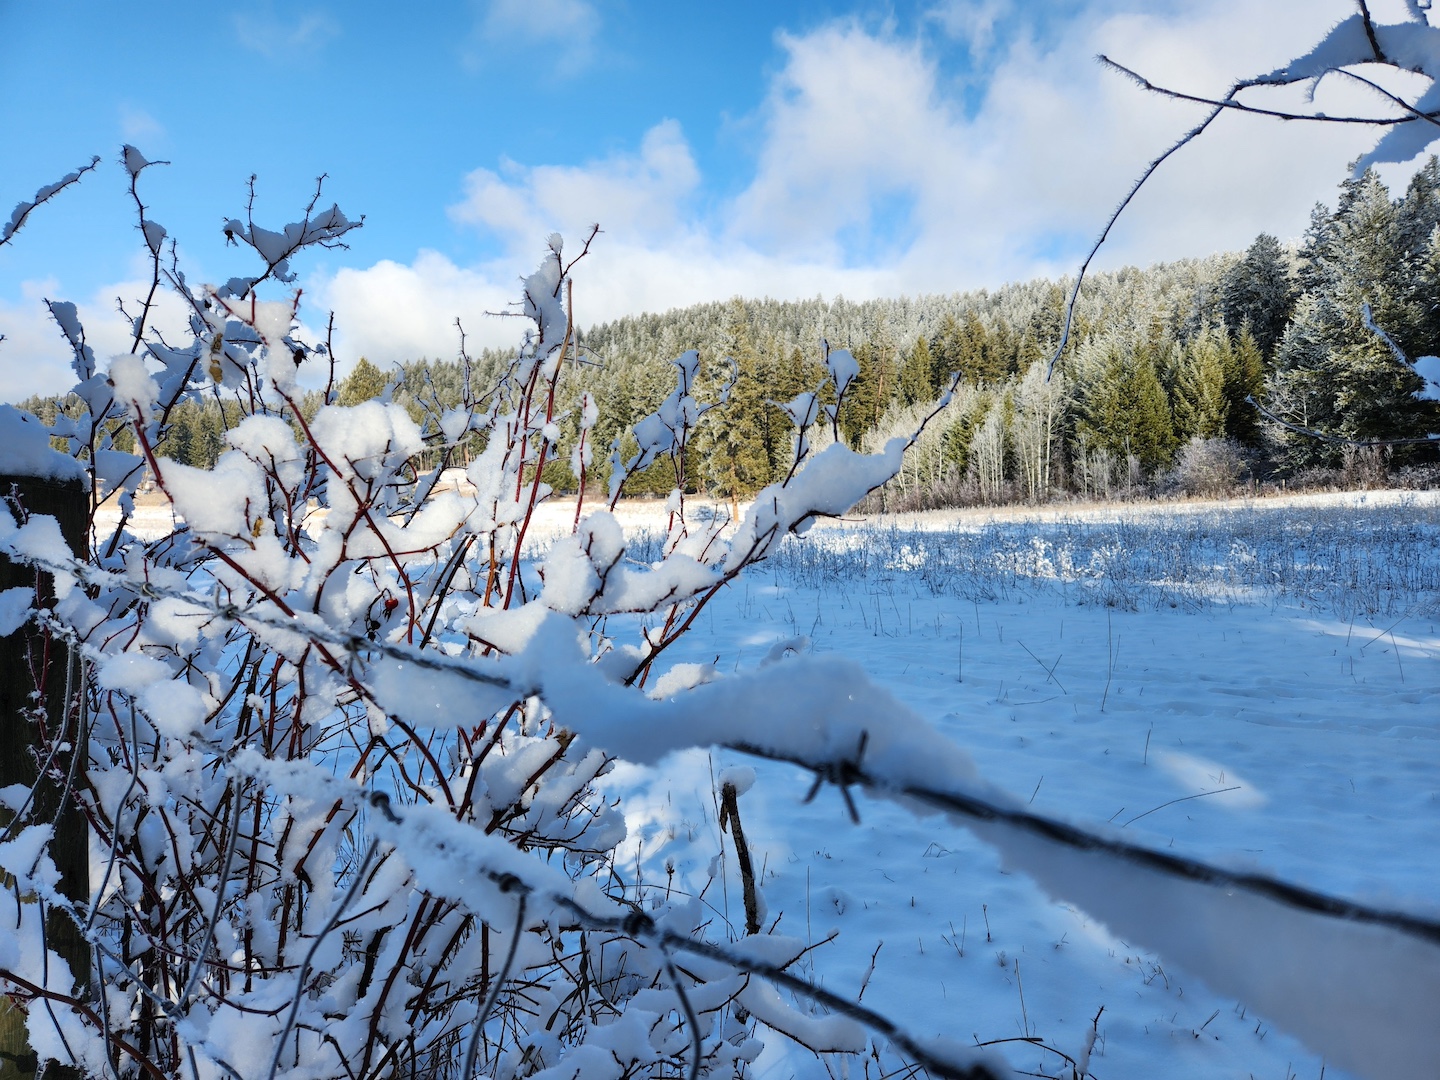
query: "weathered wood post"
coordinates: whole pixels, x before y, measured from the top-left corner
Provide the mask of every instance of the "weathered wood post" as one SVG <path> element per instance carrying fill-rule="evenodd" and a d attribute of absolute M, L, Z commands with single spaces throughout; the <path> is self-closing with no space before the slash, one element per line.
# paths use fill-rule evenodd
<path fill-rule="evenodd" d="M 62 642 L 38 629 L 32 621 L 0 639 L 0 788 L 18 784 L 35 790 L 26 821 L 55 823 L 51 855 L 61 876 L 59 889 L 83 910 L 90 900 L 88 824 L 68 780 L 81 775 L 88 753 L 78 657 Z M 80 481 L 0 474 L 0 513 L 54 516 L 71 551 L 82 557 L 87 548 L 88 493 Z M 36 1076 L 38 1063 L 26 1040 L 25 1014 L 0 997 L 0 1080 L 20 1080 Z M 46 920 L 47 945 L 67 961 L 81 993 L 90 978 L 90 949 L 72 920 L 62 912 L 51 911 Z M 42 606 L 54 602 L 51 576 L 0 555 L 0 591 L 17 587 L 36 589 Z M 37 776 L 41 741 L 62 747 L 49 762 L 48 776 Z M 9 826 L 12 812 L 0 807 L 0 831 Z M 46 1076 L 77 1076 L 76 1071 L 51 1069 Z"/>

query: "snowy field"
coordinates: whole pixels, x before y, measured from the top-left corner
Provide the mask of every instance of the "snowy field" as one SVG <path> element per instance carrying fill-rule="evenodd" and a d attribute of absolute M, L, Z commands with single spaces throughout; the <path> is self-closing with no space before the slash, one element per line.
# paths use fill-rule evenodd
<path fill-rule="evenodd" d="M 918 515 L 821 525 L 716 598 L 672 658 L 732 670 L 760 665 L 780 646 L 857 658 L 875 679 L 971 753 L 984 775 L 1042 813 L 1129 840 L 1382 906 L 1435 916 L 1440 907 L 1440 495 L 1381 492 L 1246 502 Z M 1066 1078 L 1095 1026 L 1090 1074 L 1100 1080 L 1234 1077 L 1279 1080 L 1346 1077 L 1242 1002 L 1215 994 L 1190 973 L 1116 937 L 1080 910 L 1053 900 L 962 829 L 855 795 L 862 823 L 854 826 L 833 786 L 804 802 L 812 777 L 795 769 L 720 753 L 684 752 L 651 769 L 621 765 L 607 782 L 625 796 L 631 834 L 614 869 L 629 889 L 701 893 L 715 915 L 711 932 L 743 935 L 744 913 L 731 840 L 718 832 L 715 776 L 731 766 L 753 766 L 758 780 L 739 800 L 743 827 L 762 877 L 767 925 L 816 945 L 800 962 L 805 974 L 899 1021 L 913 1033 L 992 1045 L 1021 1073 Z M 774 1034 L 753 1072 L 761 1080 L 846 1074 Z M 633 557 L 648 560 L 643 531 L 662 527 L 660 503 L 622 505 Z M 531 539 L 538 547 L 571 526 L 574 504 L 546 506 Z M 142 505 L 131 527 L 158 534 L 172 527 L 168 506 Z M 864 1074 L 908 1076 L 896 1059 L 882 1055 Z"/>
<path fill-rule="evenodd" d="M 677 659 L 743 668 L 761 662 L 779 641 L 859 658 L 873 677 L 971 752 L 985 775 L 1047 814 L 1166 849 L 1413 913 L 1440 914 L 1440 499 L 1433 494 L 1372 493 L 1269 501 L 1016 515 L 986 523 L 987 514 L 937 515 L 819 528 L 709 608 Z M 745 833 L 762 873 L 769 922 L 819 945 L 801 961 L 828 989 L 854 995 L 921 1034 L 993 1043 L 1022 1072 L 1070 1077 L 1069 1064 L 1049 1047 L 1076 1057 L 1100 1012 L 1091 1073 L 1102 1080 L 1235 1077 L 1278 1080 L 1346 1077 L 1246 1006 L 1117 938 L 1073 907 L 1055 903 L 962 830 L 856 796 L 862 824 L 853 826 L 834 787 L 803 803 L 812 778 L 792 768 L 690 751 L 653 771 L 622 767 L 612 780 L 633 811 L 621 878 L 654 889 L 703 890 L 718 919 L 743 934 L 744 918 L 730 841 L 718 832 L 713 776 L 731 765 L 754 765 L 759 779 L 739 801 Z M 820 1062 L 773 1036 L 757 1077 L 824 1076 Z M 713 880 L 709 856 L 726 850 L 727 872 Z"/>

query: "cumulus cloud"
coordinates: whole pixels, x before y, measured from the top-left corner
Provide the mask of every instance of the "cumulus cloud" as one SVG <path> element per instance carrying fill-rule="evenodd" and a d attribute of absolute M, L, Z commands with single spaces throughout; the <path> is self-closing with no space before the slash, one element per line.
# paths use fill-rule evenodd
<path fill-rule="evenodd" d="M 150 286 L 147 278 L 134 277 L 100 286 L 86 299 L 66 296 L 55 278 L 22 281 L 18 302 L 0 301 L 0 376 L 0 400 L 12 402 L 34 395 L 62 394 L 75 383 L 70 346 L 49 315 L 45 300 L 74 300 L 86 334 L 86 339 L 103 368 L 114 355 L 131 352 L 130 324 L 117 312 L 116 297 L 122 297 L 133 314 Z M 158 293 L 149 326 L 162 330 L 171 341 L 183 341 L 189 313 L 178 296 L 166 289 Z M 141 269 L 141 260 L 137 259 L 131 273 Z"/>
<path fill-rule="evenodd" d="M 601 220 L 605 228 L 628 237 L 642 237 L 649 243 L 664 244 L 691 226 L 683 213 L 701 178 L 678 122 L 665 119 L 645 133 L 637 154 L 618 155 L 584 166 L 523 166 L 507 161 L 498 172 L 480 168 L 465 177 L 466 199 L 451 209 L 452 219 L 482 227 L 512 244 L 532 244 L 549 231 L 559 230 L 575 236 Z"/>
<path fill-rule="evenodd" d="M 0 352 L 0 383 L 3 400 L 13 402 L 35 394 L 52 393 L 74 380 L 68 371 L 69 353 L 43 305 L 43 297 L 53 293 L 58 284 L 53 278 L 40 281 L 24 281 L 21 286 L 21 299 L 13 304 L 0 299 Z"/>
<path fill-rule="evenodd" d="M 753 181 L 731 208 L 730 230 L 759 248 L 775 251 L 817 248 L 833 260 L 844 260 L 842 235 L 869 225 L 876 199 L 885 195 L 921 196 L 935 175 L 952 171 L 944 161 L 961 149 L 952 144 L 964 136 L 948 102 L 939 97 L 933 64 L 925 58 L 919 43 L 871 33 L 854 22 L 831 24 L 803 37 L 785 35 L 780 39 L 789 59 L 771 87 L 766 106 L 765 139 Z"/>
<path fill-rule="evenodd" d="M 904 238 L 903 250 L 880 249 L 888 267 L 911 290 L 947 290 L 1072 271 L 1079 254 L 1145 164 L 1197 120 L 1204 110 L 1150 96 L 1094 63 L 1093 55 L 1106 52 L 1181 88 L 1221 94 L 1238 74 L 1265 70 L 1306 47 L 1329 23 L 1317 5 L 1275 4 L 1260 11 L 1232 2 L 1189 6 L 1160 15 L 1128 12 L 1080 20 L 1048 47 L 1019 36 L 993 70 L 983 101 L 969 115 L 951 94 L 925 44 L 847 21 L 781 40 L 789 59 L 773 83 L 764 108 L 766 137 L 751 185 L 734 203 L 727 227 L 760 249 L 779 254 L 801 248 L 827 251 L 830 259 L 854 266 L 878 233 Z M 1374 137 L 1371 131 L 1273 123 L 1229 115 L 1159 172 L 1124 217 L 1102 256 L 1102 264 L 1142 263 L 1243 247 L 1262 229 L 1295 236 L 1316 199 L 1330 198 L 1347 162 Z M 1353 107 L 1357 94 L 1335 94 L 1324 107 Z"/>
<path fill-rule="evenodd" d="M 460 344 L 455 319 L 462 320 L 468 348 L 509 347 L 519 341 L 526 324 L 508 315 L 521 295 L 521 275 L 535 269 L 544 254 L 543 232 L 522 248 L 482 265 L 461 267 L 437 252 L 423 251 L 410 265 L 386 261 L 365 269 L 346 269 L 306 285 L 311 310 L 334 310 L 337 324 L 337 354 L 345 370 L 361 354 L 382 366 L 419 357 L 454 357 Z M 845 269 L 821 262 L 780 261 L 742 247 L 724 247 L 703 233 L 693 233 L 664 248 L 602 236 L 577 272 L 576 317 L 583 326 L 641 311 L 662 311 L 705 299 L 734 296 L 791 296 L 798 279 L 807 282 L 809 294 L 871 296 L 896 292 L 897 283 L 887 271 L 868 268 Z M 576 253 L 572 242 L 566 256 Z"/>
<path fill-rule="evenodd" d="M 306 282 L 306 311 L 335 310 L 342 367 L 362 354 L 379 363 L 456 353 L 460 316 L 472 347 L 513 343 L 523 329 L 517 320 L 486 315 L 509 309 L 551 231 L 562 231 L 574 249 L 594 222 L 604 228 L 581 270 L 575 299 L 581 324 L 737 295 L 863 297 L 995 286 L 1014 279 L 1072 273 L 1079 257 L 1141 168 L 1204 112 L 1148 95 L 1093 62 L 1100 51 L 1181 89 L 1220 94 L 1236 76 L 1270 69 L 1303 50 L 1350 8 L 1344 0 L 1279 0 L 1260 9 L 1244 0 L 1176 0 L 1163 12 L 1089 10 L 1042 43 L 1010 26 L 995 53 L 984 96 L 967 109 L 936 58 L 957 36 L 984 37 L 1008 8 L 997 2 L 935 9 L 915 36 L 845 18 L 777 38 L 783 56 L 750 127 L 757 135 L 751 173 L 729 199 L 715 195 L 679 122 L 659 117 L 633 148 L 586 162 L 505 162 L 471 171 L 450 214 L 456 225 L 483 236 L 486 258 L 463 263 L 437 252 L 336 271 Z M 1347 162 L 1368 146 L 1375 132 L 1228 116 L 1164 167 L 1127 212 L 1099 260 L 1100 265 L 1140 264 L 1245 247 L 1260 230 L 1297 237 L 1315 200 L 1331 201 Z M 522 20 L 517 0 L 497 0 L 482 9 L 487 34 L 567 26 L 589 41 L 599 24 L 582 0 L 532 0 Z M 1333 111 L 1368 106 L 1335 86 L 1320 105 Z"/>
<path fill-rule="evenodd" d="M 460 341 L 455 319 L 462 319 L 470 348 L 518 340 L 520 329 L 513 320 L 488 317 L 486 312 L 501 312 L 519 293 L 518 280 L 507 288 L 497 267 L 461 268 L 436 252 L 422 251 L 411 265 L 386 260 L 365 269 L 341 269 L 332 276 L 312 282 L 306 292 L 315 299 L 306 305 L 309 312 L 334 310 L 338 329 L 337 358 L 345 370 L 362 354 L 380 366 L 426 356 L 449 358 L 456 355 Z M 505 323 L 507 330 L 499 333 L 494 323 Z"/>

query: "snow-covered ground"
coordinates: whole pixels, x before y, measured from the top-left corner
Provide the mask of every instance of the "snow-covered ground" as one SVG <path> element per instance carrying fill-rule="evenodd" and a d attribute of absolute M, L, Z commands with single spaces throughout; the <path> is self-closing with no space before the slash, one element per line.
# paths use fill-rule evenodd
<path fill-rule="evenodd" d="M 743 668 L 760 662 L 778 641 L 806 637 L 809 650 L 843 653 L 972 753 L 987 778 L 1030 800 L 1034 810 L 1234 868 L 1254 869 L 1353 899 L 1435 916 L 1440 910 L 1440 500 L 1435 494 L 1372 493 L 1247 503 L 1144 507 L 1014 515 L 987 523 L 981 512 L 823 527 L 716 600 L 675 659 Z M 622 766 L 611 782 L 626 793 L 632 831 L 619 872 L 652 888 L 704 889 L 717 918 L 744 932 L 733 850 L 718 831 L 713 776 L 732 764 L 754 765 L 760 779 L 739 801 L 745 832 L 762 872 L 769 921 L 821 945 L 803 959 L 829 990 L 854 994 L 917 1033 L 984 1042 L 1031 1037 L 1075 1057 L 1102 1006 L 1091 1072 L 1102 1080 L 1201 1077 L 1345 1077 L 1242 1002 L 1215 994 L 1190 974 L 1112 935 L 1082 912 L 1055 902 L 962 829 L 859 798 L 862 823 L 854 827 L 833 787 L 804 803 L 811 777 L 787 767 L 689 751 L 652 770 Z M 757 1076 L 822 1075 L 821 1063 L 774 1035 Z M 1069 1065 L 1052 1050 L 1011 1040 L 997 1047 L 1019 1070 L 1069 1078 Z M 711 857 L 725 850 L 729 873 L 710 884 Z"/>
<path fill-rule="evenodd" d="M 670 659 L 740 670 L 760 663 L 779 643 L 857 658 L 874 678 L 971 753 L 985 776 L 1045 814 L 1145 844 L 1389 908 L 1440 916 L 1440 493 L 1375 492 L 1267 500 L 913 515 L 821 525 L 718 596 Z M 1093 1024 L 1098 1032 L 1089 1072 L 1100 1080 L 1237 1077 L 1278 1080 L 1346 1077 L 1249 1006 L 1213 992 L 1189 972 L 1116 937 L 1082 911 L 1056 902 L 961 828 L 858 796 L 858 827 L 833 787 L 804 802 L 812 777 L 788 767 L 695 751 L 673 755 L 656 769 L 622 765 L 608 781 L 626 800 L 631 834 L 615 869 L 633 887 L 702 892 L 720 927 L 743 934 L 744 917 L 732 846 L 718 831 L 715 777 L 728 766 L 754 766 L 759 780 L 739 801 L 744 830 L 762 874 L 768 925 L 817 944 L 800 963 L 830 990 L 855 996 L 917 1034 L 993 1044 L 1020 1071 L 1067 1078 Z M 773 1034 L 754 1074 L 774 1079 L 842 1072 Z M 528 539 L 538 546 L 570 529 L 575 506 L 558 500 L 542 509 Z M 663 503 L 633 502 L 616 512 L 628 531 L 663 528 Z M 141 534 L 169 531 L 169 507 L 143 504 L 131 525 Z M 888 1057 L 865 1070 L 873 1078 L 898 1066 Z"/>

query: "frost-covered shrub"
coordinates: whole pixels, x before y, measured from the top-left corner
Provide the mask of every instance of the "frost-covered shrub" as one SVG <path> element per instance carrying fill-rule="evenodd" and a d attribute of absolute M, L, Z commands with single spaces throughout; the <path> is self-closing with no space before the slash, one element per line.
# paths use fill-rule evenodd
<path fill-rule="evenodd" d="M 1360 489 L 1377 488 L 1387 486 L 1389 479 L 1390 448 L 1382 446 L 1345 446 L 1342 452 L 1341 472 L 1347 486 Z"/>
<path fill-rule="evenodd" d="M 1181 448 L 1172 475 L 1172 482 L 1185 494 L 1212 497 L 1222 496 L 1233 492 L 1243 480 L 1248 470 L 1243 446 L 1232 439 L 1194 437 Z"/>
<path fill-rule="evenodd" d="M 625 725 L 646 704 L 683 703 L 717 673 L 665 659 L 711 596 L 818 516 L 837 515 L 894 475 L 925 420 L 866 456 L 833 439 L 835 419 L 858 369 L 848 351 L 825 351 L 828 393 L 804 392 L 784 406 L 794 424 L 793 465 L 741 521 L 691 513 L 684 496 L 686 448 L 702 416 L 725 400 L 698 400 L 696 352 L 677 357 L 675 390 L 610 453 L 608 503 L 585 501 L 598 406 L 583 386 L 569 301 L 572 264 L 555 236 L 518 305 L 532 328 L 490 386 L 469 377 L 461 407 L 413 414 L 382 397 L 341 406 L 333 356 L 302 332 L 290 261 L 309 247 L 335 245 L 360 224 L 316 196 L 303 220 L 276 231 L 233 218 L 225 232 L 261 258 L 260 272 L 197 288 L 159 260 L 164 229 L 141 214 L 155 268 L 191 309 L 187 339 L 147 337 L 148 306 L 134 321 L 135 352 L 100 362 L 72 305 L 50 307 L 74 351 L 74 405 L 47 427 L 12 410 L 3 416 L 7 468 L 36 470 L 21 448 L 52 474 L 84 475 L 96 505 L 115 494 L 125 515 L 110 533 L 93 517 L 91 558 L 74 562 L 47 518 L 0 515 L 0 545 L 54 574 L 59 600 L 31 631 L 77 651 L 88 673 L 69 706 L 90 725 L 90 765 L 72 779 L 105 864 L 87 906 L 57 893 L 45 853 L 49 825 L 17 819 L 0 843 L 0 865 L 40 902 L 21 904 L 0 959 L 0 984 L 26 1011 L 31 1046 L 89 1074 L 344 1078 L 455 1074 L 629 1076 L 740 1073 L 760 1050 L 759 1022 L 821 1051 L 862 1052 L 868 1043 L 854 1022 L 806 1016 L 749 970 L 783 982 L 804 944 L 773 934 L 731 957 L 713 952 L 739 932 L 716 926 L 700 898 L 642 894 L 613 863 L 625 816 L 594 789 L 619 752 L 638 760 L 664 752 L 666 740 Z M 232 423 L 213 469 L 191 467 L 165 455 L 178 403 L 218 397 Z M 673 479 L 666 536 L 630 539 L 611 511 L 632 477 L 660 468 Z M 582 482 L 569 531 L 536 557 L 526 543 L 557 461 Z M 44 914 L 58 910 L 81 927 L 94 952 L 94 972 L 72 971 L 43 945 Z M 166 537 L 144 540 L 126 529 L 138 486 L 151 480 L 172 501 L 177 525 Z M 805 716 L 804 680 L 755 716 Z M 319 408 L 302 408 L 300 376 L 314 367 L 325 386 Z M 123 163 L 136 184 L 149 162 L 127 147 Z M 17 625 L 35 597 L 8 597 Z M 478 444 L 459 484 L 452 467 Z M 719 738 L 692 720 L 684 737 Z M 832 671 L 833 690 L 857 677 Z"/>

